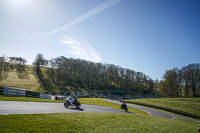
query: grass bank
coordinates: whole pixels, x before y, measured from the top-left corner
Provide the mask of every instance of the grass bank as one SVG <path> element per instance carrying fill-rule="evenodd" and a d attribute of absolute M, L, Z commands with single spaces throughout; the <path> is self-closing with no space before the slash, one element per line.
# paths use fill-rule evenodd
<path fill-rule="evenodd" d="M 29 79 L 22 79 L 18 78 L 18 76 L 16 72 L 17 71 L 10 71 L 8 75 L 8 78 L 4 80 L 0 81 L 0 87 L 9 87 L 19 89 L 27 90 L 31 91 L 35 91 L 40 85 L 40 83 L 38 79 L 34 74 L 32 70 L 29 70 L 28 73 Z M 32 69 L 31 67 L 30 69 Z"/>
<path fill-rule="evenodd" d="M 156 99 L 143 99 L 127 100 L 128 103 L 132 103 L 142 105 L 156 108 L 168 111 L 182 115 L 188 116 L 191 117 L 200 119 L 200 98 L 158 98 Z"/>
<path fill-rule="evenodd" d="M 10 115 L 6 115 L 0 116 L 0 132 L 13 132 L 17 133 L 26 132 L 38 132 L 42 133 L 55 132 L 82 132 L 86 133 L 91 132 L 97 132 L 101 133 L 103 132 L 108 133 L 106 132 L 115 133 L 149 133 L 153 132 L 160 133 L 178 133 L 182 132 L 187 133 L 197 132 L 198 123 L 188 121 L 184 121 L 179 119 L 168 119 L 143 115 L 128 114 L 118 113 L 71 113 L 67 114 L 42 114 Z"/>

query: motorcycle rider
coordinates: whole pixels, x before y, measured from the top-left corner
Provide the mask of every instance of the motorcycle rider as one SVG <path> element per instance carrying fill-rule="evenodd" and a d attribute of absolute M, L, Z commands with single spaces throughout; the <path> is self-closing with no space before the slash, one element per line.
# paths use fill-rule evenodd
<path fill-rule="evenodd" d="M 125 107 L 126 105 L 126 103 L 123 99 L 122 101 L 121 108 Z"/>
<path fill-rule="evenodd" d="M 70 97 L 70 101 L 69 99 L 71 106 L 74 102 L 75 101 L 77 100 L 77 96 L 73 93 L 71 93 Z"/>
<path fill-rule="evenodd" d="M 64 103 L 64 107 L 67 108 L 70 106 L 76 106 L 77 109 L 80 108 L 81 105 L 80 102 L 77 101 L 79 100 L 78 97 L 73 93 L 72 93 L 66 98 L 66 102 Z"/>
<path fill-rule="evenodd" d="M 122 104 L 120 105 L 126 105 L 126 103 L 123 99 L 122 101 Z"/>

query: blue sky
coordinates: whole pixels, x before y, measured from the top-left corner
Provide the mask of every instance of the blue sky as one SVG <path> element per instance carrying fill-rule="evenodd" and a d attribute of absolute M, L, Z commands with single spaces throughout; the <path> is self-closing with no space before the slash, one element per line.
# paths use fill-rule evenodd
<path fill-rule="evenodd" d="M 50 59 L 60 56 L 64 56 L 68 58 L 82 59 L 97 62 L 118 65 L 124 68 L 142 72 L 153 79 L 161 79 L 166 70 L 176 67 L 180 68 L 192 63 L 200 63 L 200 0 L 0 0 L 0 55 L 12 56 L 25 58 L 28 62 L 28 64 L 32 64 L 37 54 L 42 53 L 46 59 Z"/>

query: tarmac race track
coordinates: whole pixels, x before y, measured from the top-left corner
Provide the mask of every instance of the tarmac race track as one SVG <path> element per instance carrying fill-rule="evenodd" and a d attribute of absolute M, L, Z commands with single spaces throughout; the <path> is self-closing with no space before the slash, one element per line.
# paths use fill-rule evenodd
<path fill-rule="evenodd" d="M 76 107 L 74 106 L 70 106 L 69 108 L 65 108 L 64 106 L 64 102 L 62 103 L 56 103 L 38 102 L 30 102 L 12 101 L 0 101 L 0 115 L 19 114 L 32 114 L 51 113 L 126 113 L 125 111 L 113 109 L 111 108 L 101 106 L 91 105 L 81 104 L 81 105 L 80 109 L 76 109 Z"/>
<path fill-rule="evenodd" d="M 131 112 L 126 112 L 122 110 L 120 110 L 110 108 L 101 106 L 91 105 L 81 104 L 81 108 L 79 109 L 78 109 L 74 106 L 70 106 L 69 108 L 65 108 L 64 106 L 64 102 L 62 103 L 57 103 L 37 102 L 31 102 L 11 101 L 0 101 L 0 115 L 19 114 L 32 114 L 51 113 L 129 113 Z M 152 109 L 152 108 L 145 107 L 131 104 L 127 104 L 129 108 L 134 108 L 148 112 L 153 116 L 167 118 L 171 119 L 178 118 L 193 121 L 200 123 L 200 121 L 198 120 L 193 119 L 180 116 L 172 115 L 168 113 Z M 107 99 L 104 100 L 115 103 L 120 104 L 119 102 L 113 100 Z M 120 105 L 119 104 L 119 109 L 120 109 Z"/>
<path fill-rule="evenodd" d="M 200 121 L 198 120 L 197 120 L 190 118 L 176 115 L 172 115 L 172 114 L 161 111 L 151 108 L 143 106 L 141 106 L 133 104 L 127 104 L 128 108 L 133 108 L 141 110 L 149 113 L 149 115 L 153 116 L 166 118 L 173 119 L 178 118 L 187 120 L 192 121 L 194 121 L 200 123 Z M 107 99 L 103 99 L 106 101 L 118 104 L 122 104 L 121 103 L 115 100 Z"/>

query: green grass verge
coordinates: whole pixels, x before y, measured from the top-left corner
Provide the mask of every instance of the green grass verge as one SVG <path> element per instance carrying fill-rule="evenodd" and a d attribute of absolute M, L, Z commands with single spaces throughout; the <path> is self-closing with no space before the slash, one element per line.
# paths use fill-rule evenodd
<path fill-rule="evenodd" d="M 103 98 L 80 98 L 80 102 L 83 104 L 97 105 L 102 106 L 108 107 L 120 110 L 120 105 L 118 104 L 113 103 L 103 100 Z M 143 111 L 141 111 L 137 109 L 132 108 L 128 108 L 128 112 L 133 112 L 134 113 L 147 115 L 147 113 Z"/>
<path fill-rule="evenodd" d="M 142 99 L 128 100 L 126 101 L 132 103 L 136 104 L 143 105 L 151 107 L 155 107 L 156 108 L 161 109 L 175 113 L 191 117 L 200 119 L 200 98 L 158 98 L 156 99 Z"/>
<path fill-rule="evenodd" d="M 197 132 L 198 123 L 188 121 L 184 121 L 179 119 L 168 119 L 143 115 L 128 114 L 118 113 L 70 113 L 66 114 L 37 114 L 15 115 L 0 115 L 0 132 L 4 133 L 4 132 L 8 133 L 35 132 L 45 133 L 52 132 L 66 132 L 64 133 L 70 132 L 70 133 L 74 132 L 87 133 L 92 132 L 96 132 L 103 133 L 101 132 L 109 133 L 107 132 L 114 133 L 156 133 L 179 133 L 183 132 L 184 133 L 188 133 Z"/>

